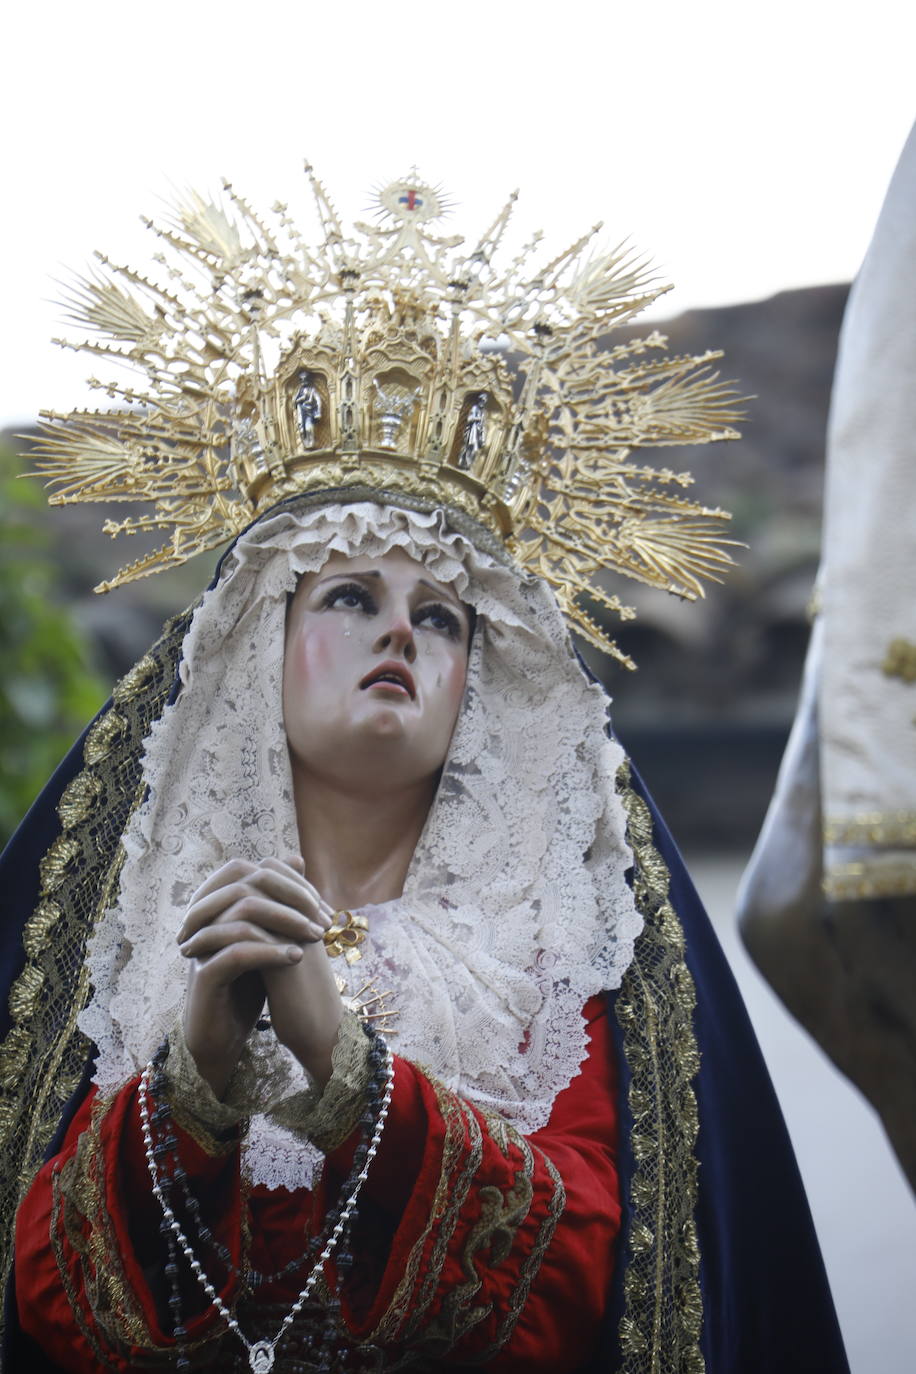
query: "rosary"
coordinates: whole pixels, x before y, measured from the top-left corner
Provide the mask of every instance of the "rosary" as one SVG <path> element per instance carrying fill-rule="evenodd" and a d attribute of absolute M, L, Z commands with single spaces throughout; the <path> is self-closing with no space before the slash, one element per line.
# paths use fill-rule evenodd
<path fill-rule="evenodd" d="M 187 1186 L 187 1176 L 179 1161 L 177 1141 L 171 1129 L 171 1113 L 164 1095 L 164 1066 L 169 1052 L 165 1042 L 139 1078 L 139 1108 L 146 1158 L 154 1193 L 163 1214 L 160 1226 L 169 1256 L 165 1271 L 172 1287 L 169 1303 L 177 1349 L 177 1369 L 190 1369 L 181 1312 L 178 1255 L 180 1249 L 195 1279 L 221 1317 L 245 1347 L 252 1374 L 269 1374 L 275 1363 L 277 1347 L 310 1296 L 329 1259 L 337 1252 L 337 1269 L 344 1272 L 352 1267 L 353 1257 L 344 1247 L 357 1217 L 357 1199 L 377 1151 L 390 1105 L 394 1082 L 393 1057 L 380 1032 L 367 1022 L 363 1030 L 370 1040 L 370 1076 L 364 1111 L 360 1119 L 361 1137 L 354 1153 L 352 1168 L 335 1205 L 328 1211 L 322 1232 L 310 1240 L 308 1252 L 274 1276 L 251 1275 L 256 1286 L 283 1278 L 320 1250 L 300 1292 L 272 1340 L 249 1341 L 204 1270 L 171 1204 L 172 1190 L 177 1185 L 197 1229 L 199 1240 L 213 1249 L 225 1267 L 235 1275 L 228 1249 L 219 1243 L 201 1217 L 199 1204 Z M 331 1374 L 330 1358 L 337 1329 L 333 1315 L 339 1308 L 339 1296 L 332 1294 L 319 1357 L 319 1372 Z M 172 1160 L 171 1174 L 163 1165 Z"/>

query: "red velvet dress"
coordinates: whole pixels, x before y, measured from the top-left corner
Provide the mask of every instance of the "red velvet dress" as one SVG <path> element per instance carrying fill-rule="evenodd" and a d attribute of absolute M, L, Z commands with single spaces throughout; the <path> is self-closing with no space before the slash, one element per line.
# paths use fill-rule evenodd
<path fill-rule="evenodd" d="M 356 1263 L 341 1286 L 342 1318 L 349 1333 L 394 1355 L 416 1351 L 419 1369 L 458 1368 L 467 1361 L 504 1374 L 563 1374 L 577 1369 L 592 1353 L 607 1300 L 620 1213 L 616 1164 L 615 1073 L 605 1000 L 596 996 L 586 1006 L 591 1048 L 581 1071 L 556 1099 L 548 1125 L 526 1139 L 432 1081 L 407 1060 L 396 1059 L 393 1098 L 381 1145 L 360 1198 L 359 1221 L 351 1245 Z M 18 1213 L 16 1236 L 16 1288 L 21 1325 L 62 1369 L 78 1374 L 168 1367 L 172 1337 L 167 1323 L 159 1208 L 151 1192 L 133 1080 L 103 1112 L 91 1095 L 76 1114 L 60 1153 L 43 1167 Z M 254 1188 L 246 1198 L 234 1144 L 215 1154 L 176 1126 L 181 1159 L 208 1225 L 231 1252 L 234 1265 L 270 1275 L 304 1252 L 306 1236 L 320 1227 L 326 1192 L 348 1174 L 354 1137 L 328 1156 L 324 1180 L 315 1193 Z M 245 1350 L 233 1334 L 215 1338 L 224 1325 L 198 1289 L 182 1287 L 199 1315 L 184 1317 L 190 1342 L 204 1341 L 192 1358 L 203 1367 L 247 1369 Z M 305 1268 L 240 1302 L 238 1318 L 249 1339 L 273 1336 L 302 1286 Z M 297 1336 L 294 1325 L 277 1348 L 277 1369 L 309 1367 L 296 1364 Z M 197 1244 L 207 1273 L 225 1273 L 218 1260 Z M 232 1307 L 237 1284 L 227 1278 L 221 1297 Z"/>

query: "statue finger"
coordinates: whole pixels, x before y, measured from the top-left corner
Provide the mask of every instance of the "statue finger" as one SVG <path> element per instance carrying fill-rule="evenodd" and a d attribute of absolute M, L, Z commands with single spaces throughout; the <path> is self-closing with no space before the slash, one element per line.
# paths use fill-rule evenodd
<path fill-rule="evenodd" d="M 206 879 L 192 895 L 190 905 L 219 888 L 242 881 L 256 869 L 256 864 L 242 859 L 236 858 L 228 861 Z"/>
<path fill-rule="evenodd" d="M 264 860 L 256 875 L 251 878 L 252 885 L 279 901 L 291 906 L 325 930 L 332 924 L 332 911 L 317 891 L 306 879 L 281 861 L 275 860 Z"/>
<path fill-rule="evenodd" d="M 216 926 L 244 919 L 278 939 L 292 940 L 300 944 L 322 941 L 326 929 L 320 919 L 309 915 L 260 891 L 249 888 L 230 906 L 209 924 Z"/>
<path fill-rule="evenodd" d="M 211 954 L 195 956 L 194 973 L 195 985 L 205 991 L 232 983 L 246 974 L 253 972 L 268 973 L 301 962 L 302 950 L 296 944 L 268 942 L 257 940 L 237 940 L 215 950 Z"/>
<path fill-rule="evenodd" d="M 219 886 L 200 896 L 196 894 L 186 913 L 176 938 L 180 944 L 194 933 L 217 918 L 247 896 L 251 895 L 252 889 L 245 881 L 232 880 L 223 885 Z"/>

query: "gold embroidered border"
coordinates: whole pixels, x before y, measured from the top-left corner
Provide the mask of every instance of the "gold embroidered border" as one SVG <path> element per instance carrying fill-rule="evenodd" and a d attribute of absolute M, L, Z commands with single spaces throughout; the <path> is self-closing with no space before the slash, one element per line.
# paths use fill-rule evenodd
<path fill-rule="evenodd" d="M 483 1158 L 484 1137 L 477 1117 L 457 1095 L 451 1095 L 439 1084 L 434 1084 L 439 1098 L 440 1109 L 444 1108 L 446 1097 L 451 1096 L 461 1124 L 461 1139 L 463 1144 L 467 1132 L 465 1162 L 459 1176 L 451 1186 L 448 1207 L 443 1211 L 424 1276 L 405 1333 L 409 1339 L 415 1336 L 421 1326 L 437 1288 L 449 1245 L 463 1207 Z"/>
<path fill-rule="evenodd" d="M 413 1247 L 402 1278 L 388 1308 L 366 1343 L 375 1344 L 391 1341 L 410 1317 L 409 1331 L 415 1330 L 432 1300 L 444 1262 L 448 1241 L 457 1222 L 458 1215 L 482 1156 L 482 1142 L 478 1126 L 476 1138 L 472 1135 L 470 1143 L 466 1143 L 466 1120 L 458 1099 L 429 1075 L 445 1125 L 442 1165 L 427 1224 Z M 424 1268 L 422 1285 L 415 1299 L 414 1292 L 429 1238 L 438 1222 L 438 1231 L 433 1249 Z M 465 1162 L 459 1178 L 453 1182 L 454 1171 L 463 1155 Z"/>
<path fill-rule="evenodd" d="M 52 1178 L 52 1204 L 50 1222 L 50 1241 L 61 1278 L 62 1286 L 78 1327 L 99 1363 L 100 1369 L 111 1370 L 116 1368 L 108 1359 L 101 1347 L 91 1326 L 87 1321 L 75 1289 L 71 1281 L 68 1266 L 61 1239 L 62 1214 L 65 1206 L 61 1190 L 61 1172 L 55 1169 Z M 80 1253 L 81 1248 L 66 1222 L 67 1229 L 68 1238 L 76 1251 Z"/>
<path fill-rule="evenodd" d="M 0 1048 L 0 1260 L 4 1282 L 12 1265 L 14 1214 L 58 1126 L 61 1112 L 80 1082 L 90 1046 L 75 1022 L 88 997 L 89 983 L 85 960 L 87 942 L 97 919 L 115 900 L 123 857 L 119 842 L 130 816 L 143 799 L 142 743 L 162 710 L 173 683 L 181 647 L 193 610 L 168 623 L 159 642 L 115 687 L 111 704 L 90 729 L 83 746 L 84 769 L 67 786 L 58 807 L 62 828 L 41 862 L 39 900 L 23 931 L 24 967 L 10 993 L 11 1028 Z"/>
<path fill-rule="evenodd" d="M 477 1193 L 481 1206 L 479 1218 L 467 1234 L 462 1255 L 463 1283 L 453 1285 L 445 1297 L 439 1314 L 424 1334 L 439 1351 L 450 1350 L 492 1311 L 492 1304 L 469 1306 L 481 1288 L 482 1280 L 476 1265 L 478 1252 L 489 1244 L 491 1264 L 499 1265 L 509 1254 L 518 1229 L 528 1214 L 533 1197 L 534 1154 L 527 1141 L 517 1135 L 515 1142 L 522 1158 L 522 1166 L 514 1173 L 512 1185 L 504 1192 L 492 1183 L 478 1188 Z M 470 1110 L 465 1108 L 466 1116 L 471 1116 Z"/>
<path fill-rule="evenodd" d="M 916 847 L 916 811 L 900 810 L 885 812 L 864 812 L 845 818 L 827 817 L 824 826 L 824 843 L 833 846 L 847 846 Z"/>
<path fill-rule="evenodd" d="M 821 886 L 825 895 L 831 901 L 843 901 L 916 895 L 916 859 L 896 862 L 874 862 L 862 861 L 830 866 L 825 872 Z"/>
<path fill-rule="evenodd" d="M 627 815 L 627 838 L 634 856 L 634 895 L 645 924 L 616 1000 L 616 1011 L 623 1033 L 624 1054 L 631 1073 L 629 1102 L 633 1118 L 631 1144 L 634 1166 L 630 1187 L 631 1224 L 623 1261 L 625 1308 L 619 1331 L 622 1355 L 619 1374 L 702 1374 L 706 1366 L 700 1348 L 702 1302 L 699 1278 L 700 1259 L 694 1217 L 697 1189 L 696 1139 L 699 1120 L 692 1080 L 700 1066 L 692 1019 L 696 992 L 684 959 L 684 935 L 677 915 L 668 898 L 669 871 L 655 846 L 650 808 L 631 788 L 628 764 L 618 770 L 617 786 Z"/>
<path fill-rule="evenodd" d="M 493 1343 L 480 1357 L 480 1362 L 488 1361 L 501 1350 L 511 1336 L 530 1292 L 531 1286 L 537 1274 L 566 1204 L 566 1195 L 561 1176 L 550 1158 L 541 1151 L 537 1151 L 553 1183 L 552 1195 L 535 1240 L 524 1262 L 514 1291 Z"/>
<path fill-rule="evenodd" d="M 469 1139 L 473 1146 L 437 1235 L 435 1261 L 431 1262 L 417 1306 L 398 1344 L 410 1346 L 406 1353 L 385 1351 L 383 1367 L 390 1374 L 406 1368 L 425 1374 L 441 1368 L 441 1360 L 492 1310 L 490 1305 L 469 1306 L 481 1283 L 474 1262 L 476 1253 L 489 1241 L 493 1247 L 492 1263 L 500 1263 L 509 1255 L 515 1234 L 530 1212 L 536 1156 L 540 1158 L 553 1185 L 549 1202 L 492 1343 L 481 1352 L 462 1357 L 462 1366 L 477 1366 L 491 1360 L 511 1337 L 566 1203 L 563 1182 L 554 1164 L 501 1118 L 492 1117 L 496 1130 L 490 1133 L 505 1156 L 514 1145 L 523 1157 L 507 1195 L 495 1188 L 486 1188 L 489 1204 L 469 1234 L 461 1261 L 468 1280 L 449 1292 L 440 1314 L 422 1330 L 423 1318 L 438 1284 L 445 1252 L 482 1156 L 482 1134 L 474 1111 L 432 1080 L 440 1100 L 440 1108 L 445 1116 L 450 1101 L 471 1132 Z M 414 1252 L 422 1257 L 422 1240 Z M 489 1129 L 492 1114 L 484 1113 Z M 427 1226 L 423 1239 L 427 1238 L 431 1228 Z"/>
<path fill-rule="evenodd" d="M 93 1105 L 90 1125 L 81 1135 L 75 1156 L 70 1157 L 59 1175 L 59 1192 L 63 1207 L 65 1230 L 80 1258 L 84 1289 L 97 1326 L 112 1350 L 119 1351 L 131 1346 L 152 1347 L 153 1341 L 141 1308 L 128 1283 L 105 1196 L 101 1134 L 101 1125 L 110 1103 L 98 1098 Z M 58 1266 L 66 1288 L 66 1272 L 58 1255 Z M 80 1312 L 68 1291 L 71 1306 L 79 1319 Z M 84 1223 L 88 1225 L 88 1233 L 84 1234 Z"/>

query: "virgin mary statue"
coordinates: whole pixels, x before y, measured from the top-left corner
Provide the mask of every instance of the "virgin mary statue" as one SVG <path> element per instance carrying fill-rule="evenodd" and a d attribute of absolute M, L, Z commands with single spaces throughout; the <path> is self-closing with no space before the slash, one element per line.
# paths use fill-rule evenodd
<path fill-rule="evenodd" d="M 323 231 L 318 248 L 301 238 L 283 207 L 269 224 L 236 197 L 187 203 L 163 226 L 160 277 L 115 268 L 78 285 L 73 308 L 101 336 L 90 348 L 139 369 L 138 385 L 107 388 L 117 408 L 50 419 L 38 463 L 56 500 L 145 500 L 147 511 L 116 528 L 168 530 L 165 546 L 121 571 L 120 582 L 230 542 L 209 588 L 126 677 L 35 804 L 5 856 L 4 962 L 10 988 L 0 1058 L 7 1370 L 432 1371 L 469 1368 L 549 1374 L 784 1374 L 847 1369 L 816 1242 L 778 1107 L 737 993 L 681 862 L 608 723 L 607 698 L 580 661 L 569 634 L 620 657 L 607 632 L 615 571 L 691 597 L 729 558 L 715 530 L 718 514 L 670 493 L 682 476 L 633 461 L 632 447 L 729 437 L 735 399 L 702 359 L 669 358 L 657 334 L 625 345 L 607 337 L 657 293 L 640 263 L 581 243 L 542 266 L 526 253 L 499 267 L 508 206 L 473 248 L 433 231 L 444 209 L 437 189 L 410 179 L 379 192 L 379 223 L 346 232 L 309 168 Z"/>

